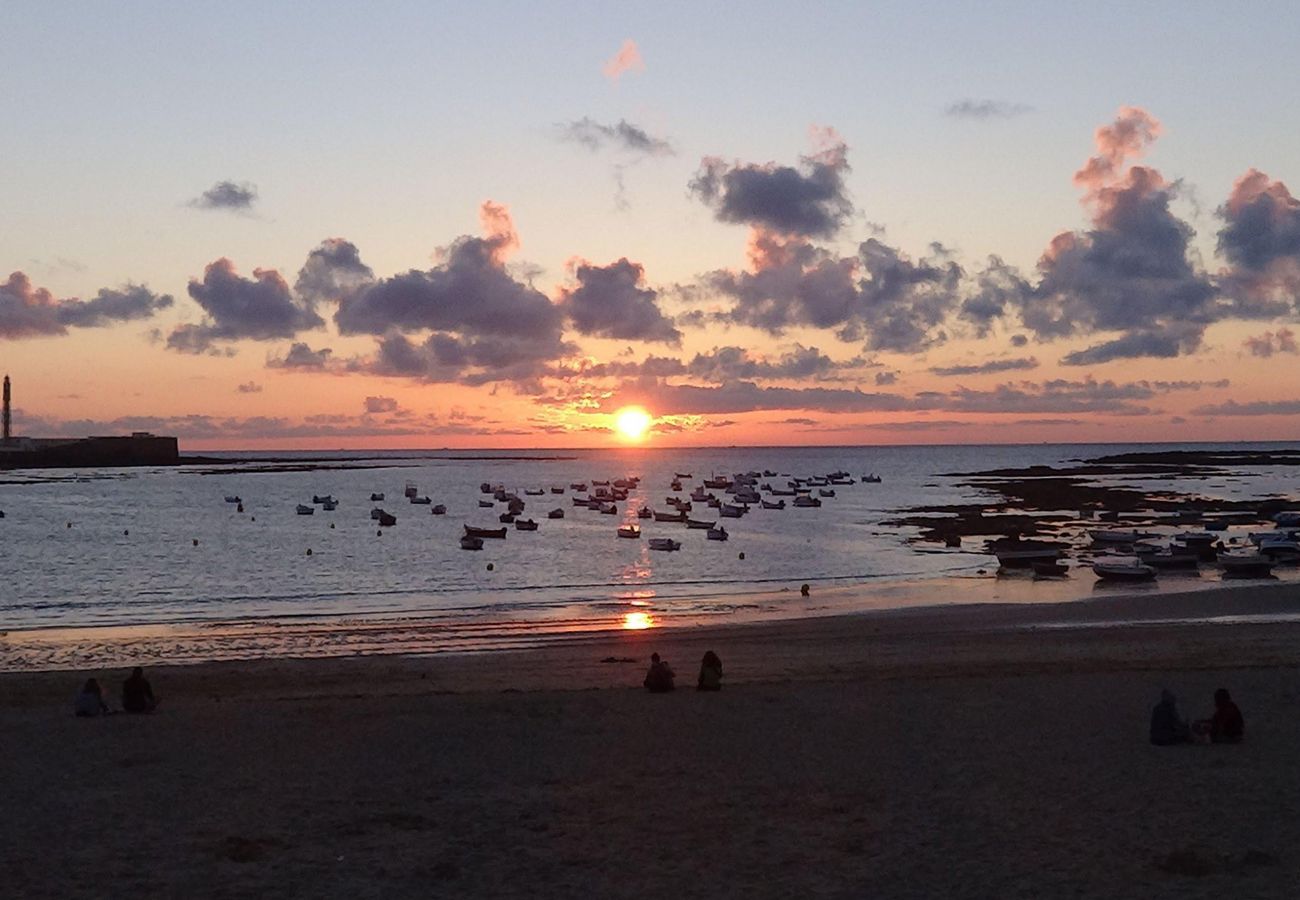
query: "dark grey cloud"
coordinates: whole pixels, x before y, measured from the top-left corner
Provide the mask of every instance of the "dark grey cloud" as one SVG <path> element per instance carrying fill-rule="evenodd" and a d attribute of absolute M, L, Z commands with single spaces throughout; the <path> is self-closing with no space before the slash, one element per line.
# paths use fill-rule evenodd
<path fill-rule="evenodd" d="M 255 382 L 249 381 L 238 385 L 236 389 L 237 393 L 259 393 L 263 391 L 263 387 Z"/>
<path fill-rule="evenodd" d="M 391 413 L 396 412 L 399 408 L 399 404 L 395 398 L 383 396 L 367 396 L 364 400 L 363 405 L 365 412 L 369 414 Z"/>
<path fill-rule="evenodd" d="M 220 181 L 190 202 L 191 206 L 201 209 L 218 210 L 245 211 L 251 210 L 258 197 L 257 187 L 249 182 L 237 183 L 230 181 Z"/>
<path fill-rule="evenodd" d="M 894 371 L 883 371 L 875 374 L 874 379 L 876 386 L 889 386 L 897 383 L 898 379 L 899 373 Z"/>
<path fill-rule="evenodd" d="M 983 363 L 929 368 L 931 373 L 944 377 L 977 375 L 1019 370 L 1030 370 L 1038 368 L 1039 364 L 1038 360 L 1033 357 L 1016 358 L 993 360 Z"/>
<path fill-rule="evenodd" d="M 860 245 L 856 257 L 839 257 L 804 241 L 756 231 L 750 247 L 751 271 L 718 271 L 704 277 L 707 288 L 734 301 L 731 309 L 720 315 L 721 319 L 779 334 L 794 326 L 834 328 L 842 341 L 862 341 L 867 349 L 912 353 L 945 340 L 947 335 L 940 327 L 959 300 L 963 271 L 940 244 L 931 245 L 931 255 L 914 261 L 873 236 Z"/>
<path fill-rule="evenodd" d="M 1218 249 L 1230 265 L 1221 280 L 1225 292 L 1234 302 L 1234 313 L 1243 316 L 1266 317 L 1300 313 L 1300 204 L 1281 181 L 1270 181 L 1267 175 L 1252 168 L 1237 180 L 1227 202 L 1217 211 L 1224 224 L 1218 234 Z"/>
<path fill-rule="evenodd" d="M 1275 332 L 1267 331 L 1257 336 L 1252 336 L 1245 339 L 1243 346 L 1251 355 L 1263 358 L 1267 358 L 1277 354 L 1296 354 L 1300 352 L 1294 333 L 1290 328 L 1280 328 Z"/>
<path fill-rule="evenodd" d="M 574 349 L 556 338 L 554 342 L 511 336 L 469 337 L 443 332 L 434 332 L 419 342 L 399 333 L 391 333 L 379 339 L 375 356 L 362 370 L 375 374 L 407 377 L 433 383 L 461 383 L 473 386 L 502 381 L 512 382 L 516 392 L 534 393 L 540 390 L 539 378 L 557 373 L 553 362 Z"/>
<path fill-rule="evenodd" d="M 945 114 L 951 117 L 984 121 L 988 120 L 1013 118 L 1033 111 L 1033 107 L 1020 103 L 988 99 L 976 99 L 966 98 L 949 104 L 945 109 Z"/>
<path fill-rule="evenodd" d="M 95 328 L 148 318 L 173 304 L 172 296 L 156 294 L 141 285 L 128 285 L 118 289 L 101 289 L 90 300 L 70 299 L 57 299 L 47 289 L 34 287 L 26 273 L 15 271 L 0 286 L 0 339 L 13 339 L 63 335 L 70 328 Z"/>
<path fill-rule="evenodd" d="M 305 370 L 323 370 L 330 367 L 332 351 L 329 347 L 318 350 L 312 350 L 308 344 L 303 342 L 294 342 L 284 357 L 271 357 L 266 364 L 268 368 L 298 369 Z"/>
<path fill-rule="evenodd" d="M 592 151 L 611 149 L 644 156 L 670 156 L 675 152 L 670 141 L 650 135 L 645 129 L 621 119 L 613 124 L 599 123 L 588 116 L 578 120 L 557 125 L 557 132 L 562 140 L 578 143 Z"/>
<path fill-rule="evenodd" d="M 747 224 L 780 233 L 813 237 L 833 236 L 853 212 L 853 206 L 848 197 L 844 177 L 849 170 L 846 144 L 828 130 L 825 134 L 825 148 L 810 156 L 801 157 L 798 168 L 774 164 L 730 163 L 716 157 L 706 157 L 689 186 L 690 191 L 713 210 L 716 218 L 723 222 Z"/>
<path fill-rule="evenodd" d="M 960 317 L 975 326 L 976 336 L 983 337 L 987 335 L 996 321 L 1004 317 L 1009 310 L 1021 307 L 1032 294 L 1033 287 L 1019 272 L 1016 268 L 1007 264 L 998 256 L 992 255 L 987 258 L 984 268 L 974 277 L 974 283 L 961 303 Z M 1011 340 L 1017 347 L 1028 341 L 1022 334 Z M 1016 338 L 1020 338 L 1021 344 L 1015 344 Z"/>
<path fill-rule="evenodd" d="M 1011 335 L 1010 341 L 1011 345 L 1018 348 L 1026 346 L 1028 343 L 1028 336 L 1021 334 Z"/>
<path fill-rule="evenodd" d="M 1061 364 L 1072 366 L 1101 364 L 1118 359 L 1145 358 L 1171 358 L 1193 352 L 1200 346 L 1204 325 L 1192 324 L 1170 324 L 1163 330 L 1133 330 L 1118 338 L 1067 354 L 1060 360 Z"/>
<path fill-rule="evenodd" d="M 774 359 L 752 357 L 747 349 L 734 346 L 715 348 L 708 353 L 699 353 L 684 366 L 688 374 L 706 381 L 721 382 L 736 380 L 824 379 L 841 370 L 858 368 L 865 364 L 863 360 L 857 359 L 837 363 L 815 347 L 806 347 L 796 344 L 793 350 L 783 353 Z"/>
<path fill-rule="evenodd" d="M 294 296 L 284 278 L 275 270 L 255 269 L 251 279 L 240 276 L 229 259 L 220 258 L 207 266 L 202 281 L 191 279 L 187 292 L 207 314 L 203 323 L 179 325 L 168 338 L 167 346 L 180 352 L 193 353 L 205 352 L 216 342 L 246 339 L 263 340 L 290 338 L 300 332 L 322 326 L 325 322 L 315 311 L 314 304 Z"/>
<path fill-rule="evenodd" d="M 1200 406 L 1191 411 L 1194 415 L 1217 416 L 1260 416 L 1283 415 L 1289 416 L 1300 415 L 1300 400 L 1262 401 L 1239 403 L 1233 400 L 1229 400 L 1224 403 Z"/>
<path fill-rule="evenodd" d="M 328 238 L 308 254 L 308 258 L 299 272 L 295 284 L 295 293 L 307 303 L 312 305 L 329 302 L 339 302 L 375 282 L 375 277 L 372 269 L 361 260 L 359 250 L 353 243 L 341 238 Z"/>
<path fill-rule="evenodd" d="M 676 345 L 680 343 L 682 334 L 659 308 L 657 291 L 644 286 L 644 271 L 641 265 L 623 258 L 604 267 L 582 262 L 573 270 L 578 286 L 560 289 L 558 305 L 579 332 L 586 335 L 624 340 L 658 341 Z"/>

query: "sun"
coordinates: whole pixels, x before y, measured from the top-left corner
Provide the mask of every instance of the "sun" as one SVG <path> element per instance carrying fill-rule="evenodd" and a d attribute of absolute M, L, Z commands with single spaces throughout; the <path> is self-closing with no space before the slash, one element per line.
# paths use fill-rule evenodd
<path fill-rule="evenodd" d="M 653 421 L 651 416 L 644 408 L 633 406 L 621 408 L 615 415 L 614 420 L 615 430 L 622 438 L 632 441 L 639 441 L 644 438 Z"/>

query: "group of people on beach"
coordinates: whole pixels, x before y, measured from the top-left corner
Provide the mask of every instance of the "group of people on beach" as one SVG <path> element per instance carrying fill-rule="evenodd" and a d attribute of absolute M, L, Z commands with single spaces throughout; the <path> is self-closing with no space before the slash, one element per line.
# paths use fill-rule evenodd
<path fill-rule="evenodd" d="M 652 693 L 665 693 L 675 690 L 675 674 L 667 662 L 656 652 L 651 655 L 651 663 L 643 683 L 645 688 Z M 723 672 L 721 659 L 714 651 L 710 650 L 703 655 L 696 688 L 700 691 L 720 691 Z"/>
<path fill-rule="evenodd" d="M 158 699 L 154 694 L 150 684 L 144 676 L 142 668 L 136 666 L 130 675 L 123 683 L 121 694 L 121 710 L 127 713 L 152 713 L 158 706 Z M 86 681 L 74 702 L 74 712 L 77 717 L 94 717 L 110 714 L 114 712 L 106 702 L 103 689 L 96 678 L 91 678 Z"/>
<path fill-rule="evenodd" d="M 1163 690 L 1159 701 L 1152 710 L 1150 729 L 1150 742 L 1158 747 L 1198 742 L 1221 743 L 1240 743 L 1244 737 L 1244 719 L 1240 710 L 1232 699 L 1227 688 L 1218 688 L 1214 695 L 1214 712 L 1210 718 L 1187 723 L 1178 712 L 1176 696 L 1169 690 Z"/>

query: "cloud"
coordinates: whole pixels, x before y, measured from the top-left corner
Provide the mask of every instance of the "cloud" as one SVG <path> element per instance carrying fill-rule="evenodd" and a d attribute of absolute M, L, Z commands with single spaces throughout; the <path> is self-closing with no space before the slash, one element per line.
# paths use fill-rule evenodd
<path fill-rule="evenodd" d="M 16 270 L 0 286 L 0 338 L 11 339 L 64 335 L 69 328 L 99 328 L 123 322 L 146 319 L 173 304 L 172 296 L 156 294 L 141 285 L 127 285 L 119 289 L 101 288 L 91 300 L 69 299 L 56 299 L 48 289 L 34 287 L 26 274 Z"/>
<path fill-rule="evenodd" d="M 560 139 L 577 143 L 594 152 L 606 148 L 642 156 L 657 157 L 674 155 L 675 151 L 669 141 L 651 135 L 643 129 L 622 119 L 612 125 L 598 122 L 588 117 L 561 124 L 557 128 Z"/>
<path fill-rule="evenodd" d="M 227 210 L 239 212 L 250 211 L 258 198 L 257 186 L 247 182 L 237 183 L 230 181 L 219 181 L 196 198 L 190 201 L 189 205 L 195 208 L 210 210 Z"/>
<path fill-rule="evenodd" d="M 390 413 L 398 411 L 399 405 L 395 398 L 383 396 L 367 396 L 364 401 L 364 409 L 367 414 L 371 414 Z"/>
<path fill-rule="evenodd" d="M 875 374 L 874 379 L 876 386 L 889 386 L 897 383 L 898 379 L 899 373 L 894 371 L 883 371 Z"/>
<path fill-rule="evenodd" d="M 306 303 L 313 306 L 319 303 L 339 302 L 375 282 L 373 270 L 361 260 L 358 247 L 343 238 L 328 238 L 308 254 L 308 258 L 299 272 L 295 285 L 295 292 Z"/>
<path fill-rule="evenodd" d="M 253 381 L 249 381 L 238 385 L 236 389 L 237 392 L 246 394 L 253 393 L 259 393 L 263 391 L 263 387 Z"/>
<path fill-rule="evenodd" d="M 934 374 L 945 377 L 977 375 L 1018 370 L 1029 370 L 1036 369 L 1039 364 L 1037 359 L 1033 357 L 994 360 L 981 364 L 959 365 L 943 367 L 932 367 L 929 371 Z"/>
<path fill-rule="evenodd" d="M 1018 348 L 1026 346 L 1028 343 L 1028 337 L 1022 334 L 1011 335 L 1010 341 L 1011 345 Z"/>
<path fill-rule="evenodd" d="M 1276 333 L 1267 331 L 1257 336 L 1247 337 L 1242 346 L 1249 351 L 1251 355 L 1264 358 L 1270 357 L 1276 353 L 1296 354 L 1300 352 L 1295 338 L 1295 334 L 1290 328 L 1279 328 Z"/>
<path fill-rule="evenodd" d="M 914 352 L 944 341 L 947 335 L 939 328 L 958 301 L 963 271 L 940 244 L 931 245 L 931 255 L 915 261 L 874 237 L 862 243 L 854 257 L 839 257 L 798 237 L 785 237 L 759 230 L 751 233 L 750 271 L 719 271 L 704 276 L 705 287 L 734 300 L 732 308 L 718 317 L 780 335 L 788 328 L 802 326 L 838 329 L 837 334 L 844 341 L 863 341 L 867 349 Z"/>
<path fill-rule="evenodd" d="M 268 368 L 312 370 L 323 370 L 330 367 L 332 351 L 329 347 L 318 350 L 312 350 L 308 344 L 303 342 L 294 342 L 283 358 L 277 357 L 269 358 L 266 364 Z"/>
<path fill-rule="evenodd" d="M 1195 415 L 1218 416 L 1235 416 L 1300 415 L 1300 400 L 1262 401 L 1239 403 L 1233 400 L 1229 400 L 1223 403 L 1196 407 L 1191 412 Z"/>
<path fill-rule="evenodd" d="M 198 353 L 208 351 L 214 342 L 245 339 L 266 340 L 294 337 L 298 332 L 323 326 L 324 321 L 315 311 L 314 304 L 294 297 L 283 277 L 275 270 L 255 269 L 251 279 L 240 277 L 230 259 L 221 258 L 206 266 L 203 280 L 191 279 L 187 291 L 207 315 L 201 324 L 178 325 L 168 338 L 167 346 L 179 352 Z"/>
<path fill-rule="evenodd" d="M 1081 187 L 1091 189 L 1114 182 L 1118 177 L 1127 163 L 1143 155 L 1147 147 L 1159 137 L 1163 128 L 1157 119 L 1145 110 L 1135 107 L 1121 106 L 1113 123 L 1098 127 L 1095 133 L 1096 154 L 1087 161 L 1074 175 L 1074 183 Z"/>
<path fill-rule="evenodd" d="M 645 65 L 637 45 L 633 39 L 625 39 L 617 53 L 603 64 L 602 71 L 606 78 L 613 82 L 617 83 L 621 76 L 630 71 L 640 72 L 645 70 Z"/>
<path fill-rule="evenodd" d="M 1129 332 L 1118 338 L 1067 354 L 1060 361 L 1062 365 L 1072 366 L 1101 364 L 1118 359 L 1141 358 L 1170 358 L 1195 351 L 1200 345 L 1204 326 L 1192 323 L 1186 325 L 1170 324 L 1163 330 L 1139 330 Z"/>
<path fill-rule="evenodd" d="M 831 129 L 816 131 L 814 136 L 819 148 L 813 154 L 801 157 L 798 168 L 774 164 L 728 163 L 717 157 L 705 157 L 688 190 L 714 211 L 715 217 L 721 222 L 748 224 L 780 234 L 810 237 L 830 237 L 836 233 L 853 212 L 843 177 L 849 171 L 846 143 Z"/>
<path fill-rule="evenodd" d="M 1225 292 L 1237 302 L 1237 313 L 1244 315 L 1269 316 L 1300 312 L 1300 204 L 1281 181 L 1270 181 L 1267 175 L 1253 168 L 1236 180 L 1227 202 L 1216 213 L 1225 222 L 1218 234 L 1218 249 L 1230 265 L 1223 278 Z"/>
<path fill-rule="evenodd" d="M 865 363 L 860 357 L 844 362 L 835 362 L 815 347 L 805 347 L 796 343 L 793 349 L 774 359 L 752 357 L 747 349 L 734 346 L 715 348 L 708 353 L 699 353 L 684 366 L 686 373 L 706 381 L 717 383 L 740 379 L 747 380 L 796 380 L 829 378 L 835 371 L 862 367 Z"/>
<path fill-rule="evenodd" d="M 604 267 L 580 261 L 574 270 L 577 287 L 560 287 L 557 305 L 581 334 L 624 340 L 660 341 L 675 345 L 680 343 L 682 334 L 658 307 L 656 290 L 644 287 L 644 270 L 640 264 L 623 258 Z"/>
<path fill-rule="evenodd" d="M 1033 111 L 1033 107 L 1020 103 L 987 99 L 978 100 L 968 98 L 948 104 L 944 113 L 950 117 L 984 121 L 988 120 L 1013 118 Z"/>

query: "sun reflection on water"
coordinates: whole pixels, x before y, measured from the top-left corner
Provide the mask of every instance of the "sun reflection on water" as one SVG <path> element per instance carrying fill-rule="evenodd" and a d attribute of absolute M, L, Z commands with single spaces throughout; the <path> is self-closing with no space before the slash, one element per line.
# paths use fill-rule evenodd
<path fill-rule="evenodd" d="M 623 629 L 628 630 L 644 630 L 652 628 L 656 623 L 654 618 L 649 613 L 643 612 L 629 612 L 624 615 L 622 625 Z"/>

